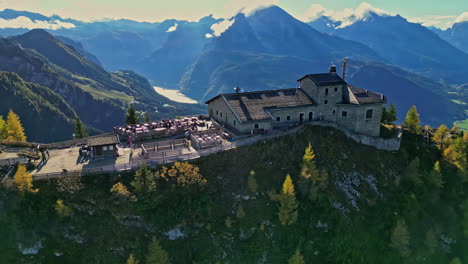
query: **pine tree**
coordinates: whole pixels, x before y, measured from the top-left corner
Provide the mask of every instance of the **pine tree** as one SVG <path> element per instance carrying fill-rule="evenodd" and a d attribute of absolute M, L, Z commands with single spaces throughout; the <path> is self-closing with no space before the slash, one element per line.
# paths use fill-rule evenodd
<path fill-rule="evenodd" d="M 151 122 L 151 118 L 148 112 L 145 112 L 144 118 L 145 116 L 145 122 L 147 123 Z"/>
<path fill-rule="evenodd" d="M 445 146 L 446 138 L 448 134 L 448 127 L 443 124 L 439 126 L 439 127 L 434 135 L 433 140 L 437 145 L 440 149 L 445 149 Z"/>
<path fill-rule="evenodd" d="M 408 230 L 408 228 L 404 220 L 398 220 L 396 225 L 392 233 L 391 238 L 391 247 L 395 248 L 400 254 L 403 257 L 407 257 L 409 256 L 411 252 L 409 247 L 410 243 L 410 236 Z"/>
<path fill-rule="evenodd" d="M 75 119 L 74 137 L 77 138 L 84 138 L 88 136 L 87 130 L 86 126 L 82 123 L 81 119 L 77 116 Z"/>
<path fill-rule="evenodd" d="M 417 157 L 412 161 L 410 163 L 405 170 L 405 176 L 407 177 L 417 186 L 421 185 L 423 183 L 421 179 L 421 175 L 419 171 L 420 163 L 420 161 L 418 157 Z"/>
<path fill-rule="evenodd" d="M 31 174 L 27 172 L 26 168 L 24 165 L 20 164 L 18 167 L 14 177 L 14 180 L 15 184 L 19 191 L 23 192 L 29 192 L 33 193 L 38 191 L 38 189 L 34 189 L 33 187 L 33 183 L 32 176 Z"/>
<path fill-rule="evenodd" d="M 159 242 L 156 238 L 153 238 L 151 243 L 149 245 L 148 250 L 148 254 L 146 258 L 146 264 L 169 264 L 170 262 L 169 256 L 167 252 L 162 248 Z"/>
<path fill-rule="evenodd" d="M 146 164 L 144 164 L 136 171 L 134 179 L 131 184 L 135 189 L 136 193 L 139 195 L 146 195 L 156 190 L 156 181 L 155 176 L 151 169 L 146 166 Z"/>
<path fill-rule="evenodd" d="M 3 118 L 3 116 L 0 116 L 0 140 L 6 139 L 8 136 L 8 129 L 6 121 Z"/>
<path fill-rule="evenodd" d="M 405 126 L 408 131 L 414 134 L 421 134 L 421 132 L 422 128 L 420 124 L 419 115 L 417 112 L 416 106 L 413 105 L 407 113 L 404 123 Z"/>
<path fill-rule="evenodd" d="M 26 137 L 24 131 L 24 129 L 21 123 L 19 116 L 17 115 L 10 109 L 10 110 L 7 117 L 7 129 L 8 133 L 7 140 L 24 142 L 26 141 Z"/>
<path fill-rule="evenodd" d="M 440 163 L 438 160 L 434 165 L 433 169 L 432 170 L 429 174 L 428 177 L 428 181 L 432 184 L 438 188 L 442 188 L 445 182 L 443 180 L 443 176 L 441 172 Z"/>
<path fill-rule="evenodd" d="M 388 124 L 388 116 L 389 114 L 385 106 L 383 106 L 382 109 L 381 119 L 381 123 L 386 124 Z"/>
<path fill-rule="evenodd" d="M 128 108 L 125 120 L 127 124 L 139 124 L 140 122 L 139 118 L 134 107 L 133 103 L 130 103 L 129 108 Z"/>
<path fill-rule="evenodd" d="M 140 261 L 136 260 L 134 256 L 132 255 L 134 254 L 130 254 L 129 258 L 127 260 L 127 264 L 138 264 L 139 262 Z"/>
<path fill-rule="evenodd" d="M 291 178 L 289 174 L 288 174 L 283 184 L 282 190 L 279 198 L 280 206 L 278 216 L 279 214 L 279 219 L 282 225 L 290 225 L 294 224 L 297 220 L 298 214 L 298 203 L 295 196 L 295 192 L 293 183 Z"/>
<path fill-rule="evenodd" d="M 304 258 L 301 254 L 299 249 L 296 249 L 295 252 L 288 261 L 288 264 L 305 264 L 305 262 Z"/>
<path fill-rule="evenodd" d="M 395 105 L 392 102 L 390 105 L 389 111 L 387 113 L 387 124 L 393 125 L 396 120 L 397 122 L 397 113 Z"/>
<path fill-rule="evenodd" d="M 55 206 L 54 205 L 55 210 L 60 217 L 66 217 L 71 216 L 73 212 L 71 208 L 67 206 L 63 203 L 63 200 L 59 199 L 58 201 L 57 199 Z"/>
<path fill-rule="evenodd" d="M 248 182 L 247 182 L 249 193 L 255 195 L 257 191 L 257 184 L 255 176 L 255 171 L 252 170 L 249 175 L 248 178 Z"/>

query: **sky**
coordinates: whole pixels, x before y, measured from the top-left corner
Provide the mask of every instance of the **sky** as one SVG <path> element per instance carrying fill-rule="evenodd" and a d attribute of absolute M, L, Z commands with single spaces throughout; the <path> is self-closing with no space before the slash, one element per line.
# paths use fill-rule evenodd
<path fill-rule="evenodd" d="M 36 12 L 47 15 L 56 14 L 66 18 L 73 18 L 88 21 L 92 20 L 126 18 L 139 21 L 147 21 L 154 22 L 172 18 L 194 21 L 211 13 L 216 17 L 230 17 L 243 8 L 245 12 L 249 12 L 261 6 L 278 5 L 294 16 L 303 20 L 320 11 L 327 14 L 341 15 L 351 13 L 361 6 L 363 1 L 359 0 L 130 0 L 6 0 L 0 0 L 0 10 L 6 8 Z M 372 7 L 393 14 L 399 14 L 411 21 L 421 23 L 428 26 L 448 27 L 457 20 L 468 19 L 468 0 L 365 0 Z"/>

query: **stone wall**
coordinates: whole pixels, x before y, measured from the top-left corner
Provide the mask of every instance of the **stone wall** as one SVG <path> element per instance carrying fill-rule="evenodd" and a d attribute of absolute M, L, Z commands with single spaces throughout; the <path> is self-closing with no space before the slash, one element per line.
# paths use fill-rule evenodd
<path fill-rule="evenodd" d="M 335 123 L 322 121 L 316 121 L 314 122 L 307 123 L 307 125 L 315 125 L 325 127 L 332 127 L 336 129 L 340 130 L 349 138 L 359 143 L 377 148 L 377 149 L 389 151 L 398 151 L 400 148 L 402 136 L 401 130 L 396 138 L 386 139 L 379 137 L 375 137 L 362 134 L 355 133 L 348 130 L 342 127 Z"/>

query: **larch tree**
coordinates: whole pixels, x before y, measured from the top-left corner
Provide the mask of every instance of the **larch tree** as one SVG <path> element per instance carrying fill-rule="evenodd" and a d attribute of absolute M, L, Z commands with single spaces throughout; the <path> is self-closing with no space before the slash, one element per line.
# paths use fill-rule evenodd
<path fill-rule="evenodd" d="M 237 210 L 236 217 L 239 219 L 243 219 L 241 218 L 245 217 L 246 214 L 244 209 L 242 205 L 239 205 L 238 209 Z"/>
<path fill-rule="evenodd" d="M 304 258 L 300 252 L 300 250 L 298 249 L 296 249 L 293 255 L 289 258 L 288 263 L 289 264 L 305 264 L 305 262 Z"/>
<path fill-rule="evenodd" d="M 24 192 L 22 193 L 28 192 L 33 193 L 38 191 L 38 189 L 34 189 L 33 187 L 33 183 L 32 176 L 31 174 L 27 172 L 25 165 L 19 164 L 16 172 L 14 176 L 14 182 L 19 191 Z"/>
<path fill-rule="evenodd" d="M 445 149 L 445 144 L 449 129 L 443 124 L 438 127 L 437 130 L 434 135 L 433 140 L 435 142 L 439 148 L 440 149 Z"/>
<path fill-rule="evenodd" d="M 126 114 L 125 121 L 126 123 L 130 125 L 133 124 L 139 124 L 140 122 L 140 120 L 133 103 L 130 103 Z"/>
<path fill-rule="evenodd" d="M 139 264 L 139 261 L 132 255 L 134 254 L 130 254 L 129 258 L 128 258 L 126 263 L 129 264 Z"/>
<path fill-rule="evenodd" d="M 120 182 L 114 184 L 110 191 L 114 197 L 121 199 L 128 200 L 126 199 L 132 200 L 132 195 L 128 190 L 126 186 Z"/>
<path fill-rule="evenodd" d="M 134 179 L 131 184 L 134 188 L 136 193 L 139 195 L 143 195 L 143 196 L 155 191 L 156 189 L 156 178 L 154 174 L 151 170 L 152 169 L 148 168 L 146 164 L 143 164 L 136 172 L 134 178 Z"/>
<path fill-rule="evenodd" d="M 21 123 L 19 116 L 16 114 L 10 109 L 7 118 L 7 140 L 24 142 L 26 141 L 26 137 L 24 131 L 24 129 Z"/>
<path fill-rule="evenodd" d="M 301 171 L 298 183 L 298 185 L 300 192 L 303 197 L 306 197 L 309 191 L 313 177 L 317 177 L 318 173 L 318 172 L 315 160 L 316 155 L 315 154 L 312 148 L 312 145 L 309 143 L 308 147 L 305 150 L 305 152 L 303 158 Z"/>
<path fill-rule="evenodd" d="M 398 120 L 397 117 L 397 113 L 395 105 L 392 102 L 389 107 L 387 118 L 387 124 L 391 125 L 395 124 L 393 123 Z"/>
<path fill-rule="evenodd" d="M 168 264 L 170 263 L 170 259 L 168 254 L 161 246 L 159 241 L 155 238 L 154 237 L 148 247 L 148 254 L 146 258 L 146 264 Z"/>
<path fill-rule="evenodd" d="M 407 257 L 411 254 L 410 247 L 410 235 L 408 231 L 408 228 L 405 221 L 403 220 L 398 220 L 396 225 L 391 235 L 391 243 L 390 245 L 399 252 L 402 257 Z"/>
<path fill-rule="evenodd" d="M 248 178 L 247 182 L 249 193 L 255 195 L 257 191 L 257 182 L 255 176 L 255 171 L 252 170 L 249 175 Z"/>
<path fill-rule="evenodd" d="M 88 136 L 87 129 L 86 127 L 79 117 L 77 116 L 75 119 L 74 133 L 74 137 L 77 138 L 84 138 Z"/>
<path fill-rule="evenodd" d="M 440 189 L 441 188 L 442 188 L 445 183 L 443 180 L 443 176 L 441 172 L 440 163 L 438 160 L 434 165 L 432 170 L 431 171 L 428 175 L 428 178 L 427 178 L 430 183 Z"/>
<path fill-rule="evenodd" d="M 408 131 L 414 134 L 421 134 L 421 132 L 422 128 L 420 124 L 419 113 L 418 115 L 416 106 L 413 105 L 409 110 L 407 113 L 404 123 L 405 126 Z"/>
<path fill-rule="evenodd" d="M 279 198 L 280 206 L 278 215 L 280 221 L 282 225 L 290 225 L 294 224 L 297 220 L 298 216 L 298 203 L 295 196 L 295 190 L 294 185 L 291 178 L 288 173 L 282 187 L 281 193 L 278 198 Z"/>
<path fill-rule="evenodd" d="M 3 118 L 3 116 L 0 116 L 0 140 L 6 139 L 8 136 L 8 129 L 6 121 Z"/>
<path fill-rule="evenodd" d="M 462 264 L 462 263 L 458 257 L 456 257 L 453 259 L 452 260 L 449 264 Z"/>
<path fill-rule="evenodd" d="M 61 217 L 67 217 L 72 215 L 73 213 L 72 209 L 68 206 L 67 206 L 62 202 L 64 201 L 60 199 L 58 200 L 57 200 L 55 205 L 54 207 L 57 214 Z"/>

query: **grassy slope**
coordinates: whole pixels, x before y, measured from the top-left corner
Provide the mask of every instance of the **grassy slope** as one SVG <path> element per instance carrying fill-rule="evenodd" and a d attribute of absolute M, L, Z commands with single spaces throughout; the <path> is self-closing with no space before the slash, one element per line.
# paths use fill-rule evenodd
<path fill-rule="evenodd" d="M 76 115 L 69 105 L 56 93 L 45 87 L 23 81 L 17 74 L 8 72 L 0 72 L 0 92 L 2 96 L 0 99 L 0 114 L 6 119 L 7 112 L 11 109 L 20 116 L 22 122 L 25 128 L 25 131 L 29 141 L 37 141 L 44 142 L 65 140 L 70 138 L 73 132 L 73 120 Z"/>
<path fill-rule="evenodd" d="M 461 214 L 459 206 L 467 197 L 463 190 L 466 186 L 449 165 L 442 167 L 447 184 L 441 192 L 427 186 L 415 187 L 400 175 L 413 156 L 421 158 L 421 171 L 428 171 L 440 155 L 433 147 L 426 146 L 416 137 L 406 136 L 401 151 L 394 153 L 381 151 L 350 141 L 340 132 L 328 128 L 312 127 L 294 135 L 205 157 L 194 162 L 208 180 L 208 187 L 200 192 L 171 191 L 163 186 L 149 200 L 132 204 L 110 200 L 109 188 L 120 179 L 130 188 L 130 175 L 90 177 L 85 179 L 87 186 L 83 192 L 73 197 L 56 193 L 53 184 L 43 183 L 37 186 L 41 189 L 37 196 L 28 200 L 17 200 L 12 193 L 0 193 L 0 204 L 4 209 L 0 213 L 1 232 L 0 253 L 6 260 L 57 263 L 61 262 L 74 263 L 92 262 L 111 263 L 124 262 L 131 252 L 140 260 L 147 254 L 146 246 L 153 235 L 159 239 L 174 263 L 258 263 L 262 258 L 267 263 L 285 263 L 298 246 L 309 263 L 448 263 L 453 256 L 461 257 L 462 261 L 468 257 L 465 250 L 467 243 L 460 228 Z M 328 169 L 331 180 L 326 196 L 319 201 L 312 202 L 305 198 L 300 200 L 299 222 L 290 227 L 282 227 L 277 218 L 277 204 L 271 201 L 266 193 L 273 190 L 278 191 L 286 174 L 290 173 L 296 183 L 304 149 L 310 141 L 314 149 L 319 169 Z M 401 259 L 395 250 L 389 247 L 391 232 L 397 220 L 404 218 L 409 226 L 412 255 L 409 259 Z M 436 253 L 429 254 L 425 242 L 425 233 L 432 229 L 440 237 L 446 237 L 458 241 L 449 245 L 439 238 Z M 31 245 L 41 239 L 44 247 L 37 256 L 22 257 L 15 248 L 18 242 Z M 55 215 L 52 205 L 59 197 L 74 208 L 74 217 L 61 219 Z M 258 186 L 258 194 L 246 199 L 240 198 L 247 194 L 246 180 L 250 170 L 255 170 Z M 352 204 L 339 185 L 352 181 L 361 183 L 353 188 L 361 195 L 355 199 L 358 210 Z M 180 228 L 187 237 L 169 241 L 165 233 L 175 227 Z M 239 220 L 235 217 L 240 203 L 247 215 Z M 370 177 L 375 179 L 378 193 L 365 181 Z M 347 214 L 331 207 L 331 203 L 341 204 Z M 233 223 L 231 229 L 225 226 L 226 217 L 231 217 Z M 317 228 L 318 221 L 328 224 L 326 228 Z M 62 257 L 53 256 L 55 252 L 65 253 Z M 399 185 L 394 183 L 400 178 Z"/>

